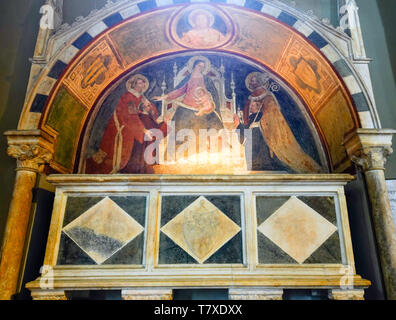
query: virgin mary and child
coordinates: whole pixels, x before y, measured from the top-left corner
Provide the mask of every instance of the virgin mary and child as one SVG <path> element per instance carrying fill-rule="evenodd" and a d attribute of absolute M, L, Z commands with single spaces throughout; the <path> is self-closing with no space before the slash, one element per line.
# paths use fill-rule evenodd
<path fill-rule="evenodd" d="M 199 141 L 200 130 L 206 130 L 215 129 L 219 131 L 224 128 L 219 111 L 220 106 L 218 93 L 210 77 L 207 75 L 210 70 L 210 62 L 206 57 L 195 56 L 188 63 L 188 70 L 185 77 L 175 90 L 164 96 L 152 98 L 156 101 L 163 100 L 173 105 L 176 109 L 173 118 L 176 137 L 176 141 L 182 142 L 178 138 L 178 134 L 182 136 L 184 129 L 192 130 L 196 138 L 196 147 L 195 151 L 201 150 L 198 144 L 200 142 L 206 144 L 206 141 Z"/>

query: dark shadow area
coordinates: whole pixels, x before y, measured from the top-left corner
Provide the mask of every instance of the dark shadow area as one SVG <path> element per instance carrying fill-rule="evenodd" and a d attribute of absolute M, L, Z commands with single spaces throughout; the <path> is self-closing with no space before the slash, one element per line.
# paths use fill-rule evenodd
<path fill-rule="evenodd" d="M 329 300 L 328 295 L 328 290 L 324 289 L 322 290 L 300 289 L 285 289 L 284 292 L 283 296 L 283 300 Z"/>
<path fill-rule="evenodd" d="M 34 197 L 33 201 L 36 205 L 36 207 L 28 251 L 27 256 L 25 271 L 22 282 L 22 289 L 19 294 L 14 296 L 14 300 L 32 300 L 29 290 L 25 288 L 27 283 L 35 280 L 41 275 L 40 270 L 43 264 L 51 217 L 53 207 L 54 193 L 41 189 L 35 189 L 33 193 Z"/>
<path fill-rule="evenodd" d="M 176 289 L 174 290 L 173 291 L 173 300 L 229 300 L 228 294 L 228 290 L 226 289 Z"/>
<path fill-rule="evenodd" d="M 72 291 L 66 292 L 66 295 L 69 300 L 118 300 L 122 300 L 121 294 L 121 290 L 87 290 L 85 291 Z"/>

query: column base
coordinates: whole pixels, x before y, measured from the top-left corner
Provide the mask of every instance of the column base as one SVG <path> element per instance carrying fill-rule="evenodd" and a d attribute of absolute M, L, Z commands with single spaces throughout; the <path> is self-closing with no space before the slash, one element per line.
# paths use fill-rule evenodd
<path fill-rule="evenodd" d="M 334 300 L 365 300 L 364 297 L 364 289 L 343 290 L 341 289 L 331 289 L 333 290 L 329 290 L 329 299 Z"/>
<path fill-rule="evenodd" d="M 173 296 L 172 289 L 167 289 L 147 288 L 138 288 L 134 289 L 123 289 L 121 293 L 122 299 L 125 300 L 173 300 Z"/>
<path fill-rule="evenodd" d="M 232 300 L 283 300 L 283 289 L 274 289 L 254 288 L 238 288 L 234 289 L 229 289 L 229 299 Z"/>

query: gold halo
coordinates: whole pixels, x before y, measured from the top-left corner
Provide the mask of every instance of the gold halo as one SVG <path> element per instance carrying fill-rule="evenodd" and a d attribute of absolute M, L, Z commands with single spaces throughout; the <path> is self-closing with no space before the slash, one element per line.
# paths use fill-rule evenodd
<path fill-rule="evenodd" d="M 205 94 L 207 91 L 204 87 L 198 87 L 194 89 L 194 97 L 197 98 L 198 98 L 198 95 L 197 94 L 199 90 L 204 90 Z"/>
<path fill-rule="evenodd" d="M 205 62 L 205 68 L 203 72 L 203 75 L 205 75 L 210 71 L 211 67 L 211 63 L 208 58 L 207 58 L 203 56 L 194 56 L 188 61 L 187 66 L 189 73 L 192 73 L 194 65 L 194 64 L 197 60 L 201 60 Z"/>
<path fill-rule="evenodd" d="M 265 72 L 252 72 L 246 77 L 245 82 L 246 88 L 251 92 L 254 90 L 250 89 L 249 84 L 252 77 L 256 77 L 259 80 L 263 87 L 267 85 L 269 80 L 269 74 Z"/>
<path fill-rule="evenodd" d="M 199 14 L 203 14 L 207 16 L 209 21 L 209 27 L 212 27 L 214 23 L 215 19 L 213 14 L 210 12 L 206 10 L 202 9 L 195 9 L 189 14 L 188 19 L 189 24 L 194 28 L 196 27 L 195 21 L 195 17 Z"/>
<path fill-rule="evenodd" d="M 142 93 L 145 93 L 147 90 L 149 86 L 149 82 L 147 78 L 141 74 L 138 74 L 134 75 L 127 80 L 126 85 L 127 90 L 131 89 L 131 82 L 132 82 L 137 78 L 141 79 L 145 81 L 145 87 L 143 89 Z"/>

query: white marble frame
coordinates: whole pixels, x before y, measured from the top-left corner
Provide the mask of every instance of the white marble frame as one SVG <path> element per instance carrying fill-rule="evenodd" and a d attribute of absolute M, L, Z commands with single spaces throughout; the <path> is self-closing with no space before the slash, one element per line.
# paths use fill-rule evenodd
<path fill-rule="evenodd" d="M 241 268 L 245 268 L 247 264 L 246 230 L 246 224 L 245 203 L 244 205 L 245 200 L 244 193 L 240 191 L 229 191 L 231 192 L 217 191 L 215 186 L 213 192 L 202 192 L 202 187 L 196 186 L 187 191 L 181 191 L 179 187 L 165 191 L 162 190 L 158 192 L 158 201 L 156 213 L 156 221 L 157 227 L 155 231 L 156 247 L 154 254 L 154 264 L 153 266 L 155 270 L 168 269 L 185 269 L 198 268 L 207 269 L 208 267 L 213 268 L 221 268 L 228 267 L 231 265 L 219 264 L 198 264 L 190 265 L 186 264 L 168 265 L 161 265 L 158 263 L 159 255 L 159 243 L 161 230 L 161 215 L 162 197 L 165 196 L 203 196 L 222 196 L 220 195 L 229 196 L 239 196 L 241 201 L 241 227 L 242 237 L 243 259 L 243 264 L 232 264 L 233 267 Z"/>
<path fill-rule="evenodd" d="M 253 203 L 254 227 L 256 231 L 258 227 L 257 223 L 256 200 L 258 196 L 297 196 L 328 197 L 333 197 L 335 206 L 337 226 L 337 231 L 339 235 L 341 255 L 342 261 L 342 265 L 346 265 L 351 266 L 354 262 L 353 251 L 352 254 L 353 255 L 347 254 L 348 250 L 348 236 L 350 237 L 349 229 L 348 231 L 344 222 L 345 218 L 341 209 L 342 206 L 340 196 L 342 196 L 344 193 L 343 189 L 332 192 L 325 192 L 321 191 L 317 192 L 310 191 L 297 193 L 295 192 L 288 192 L 288 191 L 272 193 L 264 192 L 253 192 L 253 197 L 254 201 Z M 258 263 L 258 250 L 256 250 L 257 268 L 265 268 L 269 264 L 262 264 Z M 255 243 L 257 244 L 257 239 L 255 239 Z M 348 216 L 345 217 L 348 219 Z M 257 235 L 257 232 L 254 234 Z"/>
<path fill-rule="evenodd" d="M 69 196 L 78 197 L 95 197 L 118 196 L 140 196 L 146 198 L 146 205 L 144 233 L 143 255 L 142 264 L 140 265 L 127 265 L 131 268 L 140 269 L 146 265 L 146 258 L 147 260 L 146 252 L 148 232 L 147 233 L 149 214 L 150 194 L 148 191 L 144 192 L 135 192 L 131 193 L 110 191 L 107 193 L 97 193 L 92 190 L 87 190 L 87 192 L 82 191 L 80 192 L 73 192 L 61 190 L 57 189 L 55 199 L 56 199 L 59 191 L 60 200 L 58 204 L 56 200 L 54 202 L 53 216 L 55 212 L 55 206 L 60 206 L 57 208 L 59 216 L 59 223 L 57 232 L 59 235 L 54 247 L 56 251 L 53 262 L 52 266 L 57 265 L 58 255 L 63 225 L 64 218 L 66 211 L 67 200 Z M 47 241 L 47 249 L 49 243 Z M 52 228 L 52 221 L 51 226 Z"/>

